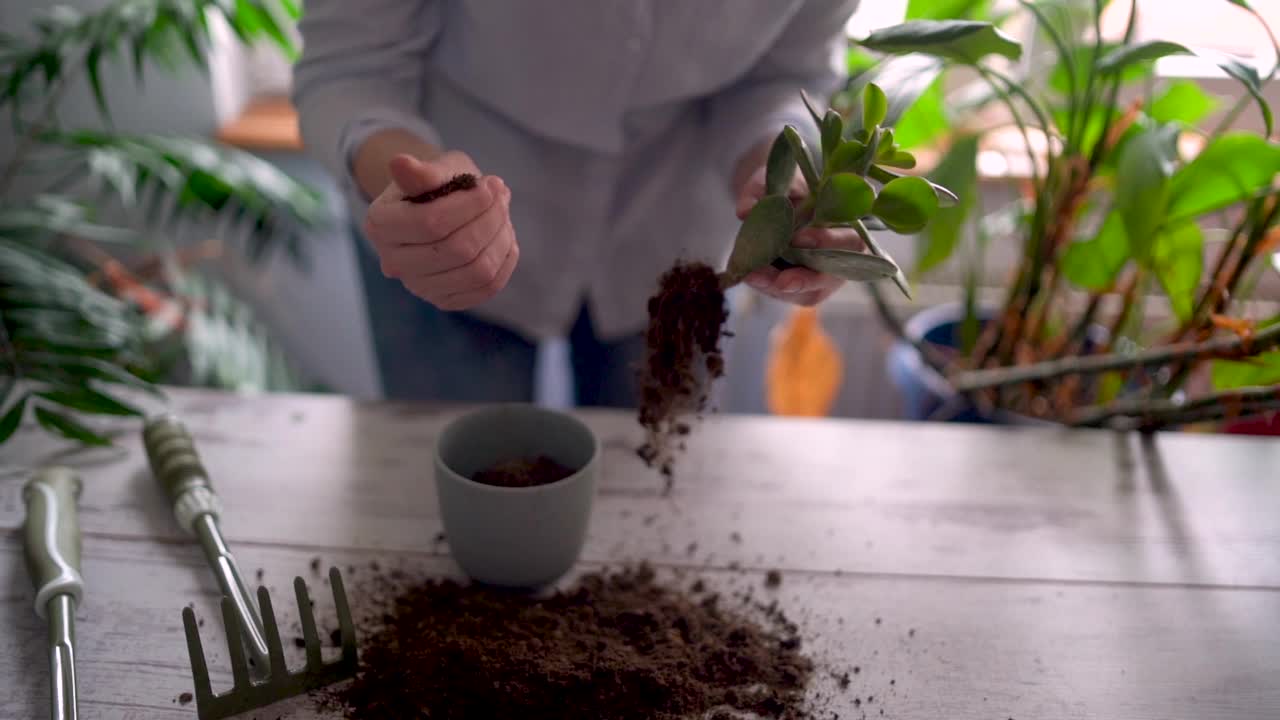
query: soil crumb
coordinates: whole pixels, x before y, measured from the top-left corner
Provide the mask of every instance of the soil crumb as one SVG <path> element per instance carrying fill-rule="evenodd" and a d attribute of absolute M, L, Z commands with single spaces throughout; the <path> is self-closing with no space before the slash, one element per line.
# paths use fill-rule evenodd
<path fill-rule="evenodd" d="M 573 474 L 574 470 L 545 455 L 538 455 L 532 457 L 522 458 L 501 462 L 476 473 L 472 478 L 475 482 L 502 487 L 533 487 L 552 483 L 563 479 Z"/>
<path fill-rule="evenodd" d="M 464 173 L 456 175 L 443 185 L 439 187 L 417 195 L 405 197 L 406 201 L 413 203 L 428 203 L 458 191 L 474 189 L 478 184 L 477 178 L 473 174 Z"/>
<path fill-rule="evenodd" d="M 781 574 L 777 569 L 767 571 L 765 582 L 766 587 L 773 588 L 779 587 L 782 582 L 782 578 Z"/>
<path fill-rule="evenodd" d="M 708 409 L 711 384 L 724 374 L 724 359 L 720 345 L 729 313 L 718 274 L 707 264 L 680 262 L 660 277 L 658 291 L 648 301 L 649 324 L 646 333 L 647 356 L 639 371 L 639 421 L 645 432 L 645 441 L 636 452 L 648 466 L 658 468 L 664 479 L 664 495 L 671 492 L 674 475 L 674 454 L 681 445 L 680 438 L 691 431 L 686 415 L 700 415 Z"/>
<path fill-rule="evenodd" d="M 182 692 L 178 697 L 178 702 L 183 705 L 189 704 L 193 699 L 192 693 L 188 692 Z"/>
<path fill-rule="evenodd" d="M 362 641 L 360 674 L 351 682 L 326 690 L 326 703 L 353 718 L 520 718 L 530 720 L 570 717 L 640 720 L 747 715 L 792 720 L 830 717 L 832 712 L 812 708 L 806 690 L 816 671 L 814 662 L 800 653 L 796 627 L 778 613 L 762 615 L 730 611 L 710 598 L 698 599 L 658 580 L 651 568 L 643 565 L 586 574 L 570 587 L 541 594 L 519 593 L 440 579 L 395 584 L 384 578 L 360 591 L 368 603 L 356 611 Z"/>

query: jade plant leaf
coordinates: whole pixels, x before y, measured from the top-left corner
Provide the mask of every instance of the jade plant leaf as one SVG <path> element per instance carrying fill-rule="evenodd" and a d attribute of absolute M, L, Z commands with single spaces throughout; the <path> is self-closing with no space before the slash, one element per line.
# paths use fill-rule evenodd
<path fill-rule="evenodd" d="M 863 127 L 868 128 L 873 128 L 882 124 L 886 118 L 888 110 L 888 100 L 884 90 L 874 83 L 868 83 L 863 94 Z"/>
<path fill-rule="evenodd" d="M 959 198 L 948 188 L 931 181 L 929 181 L 932 188 L 939 201 L 939 206 L 943 208 L 953 207 L 959 203 Z M 882 183 L 886 184 L 900 178 L 907 177 L 896 173 L 879 166 L 872 166 L 868 172 L 868 176 Z"/>
<path fill-rule="evenodd" d="M 841 142 L 843 130 L 843 118 L 833 110 L 828 110 L 821 123 L 821 134 L 822 150 L 824 158 L 831 155 Z"/>
<path fill-rule="evenodd" d="M 765 195 L 788 195 L 797 164 L 795 155 L 791 144 L 781 131 L 771 146 L 766 165 Z"/>
<path fill-rule="evenodd" d="M 866 144 L 855 140 L 847 140 L 842 142 L 828 158 L 826 170 L 828 174 L 847 172 L 861 166 L 869 153 L 869 149 Z"/>
<path fill-rule="evenodd" d="M 782 256 L 784 260 L 817 271 L 840 277 L 850 281 L 859 282 L 875 281 L 893 277 L 898 269 L 895 263 L 870 253 L 832 248 L 806 249 L 788 247 Z"/>
<path fill-rule="evenodd" d="M 793 233 L 794 211 L 788 198 L 781 195 L 769 195 L 762 198 L 750 211 L 740 227 L 726 268 L 729 284 L 737 283 L 755 269 L 765 266 L 777 259 L 789 245 Z"/>
<path fill-rule="evenodd" d="M 922 178 L 916 177 L 900 177 L 886 184 L 879 193 L 872 208 L 872 213 L 886 224 L 893 231 L 902 234 L 912 234 L 922 230 L 939 207 L 939 200 L 930 183 Z"/>
<path fill-rule="evenodd" d="M 816 222 L 829 224 L 854 222 L 869 212 L 875 200 L 876 195 L 870 184 L 862 177 L 852 173 L 837 173 L 826 180 L 820 189 L 816 201 L 814 218 Z"/>
<path fill-rule="evenodd" d="M 1190 163 L 1179 169 L 1170 182 L 1168 214 L 1171 222 L 1195 217 L 1227 207 L 1269 188 L 1280 171 L 1280 145 L 1248 132 L 1229 132 L 1218 137 L 1202 150 Z"/>
<path fill-rule="evenodd" d="M 820 184 L 820 177 L 815 168 L 815 164 L 806 142 L 794 127 L 788 125 L 784 127 L 784 135 L 792 147 L 792 151 L 809 188 L 810 192 L 815 192 Z"/>
<path fill-rule="evenodd" d="M 920 53 L 970 65 L 989 55 L 998 55 L 1014 61 L 1021 57 L 1022 48 L 1020 44 L 991 23 L 971 20 L 913 20 L 875 31 L 858 43 L 869 49 L 891 54 Z"/>
<path fill-rule="evenodd" d="M 895 150 L 892 154 L 880 161 L 885 166 L 904 169 L 910 169 L 915 167 L 917 163 L 916 157 L 912 153 L 901 150 Z"/>

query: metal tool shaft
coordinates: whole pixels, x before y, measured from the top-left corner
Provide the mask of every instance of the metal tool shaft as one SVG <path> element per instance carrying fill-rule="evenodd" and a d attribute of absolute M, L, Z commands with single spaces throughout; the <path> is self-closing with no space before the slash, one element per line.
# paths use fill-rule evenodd
<path fill-rule="evenodd" d="M 213 569 L 222 593 L 230 599 L 244 632 L 254 668 L 261 673 L 270 669 L 269 652 L 263 629 L 263 625 L 253 600 L 253 596 L 244 582 L 233 555 L 222 537 L 214 515 L 204 514 L 196 518 L 192 526 L 209 564 Z"/>
<path fill-rule="evenodd" d="M 51 692 L 51 719 L 56 720 L 76 720 L 78 716 L 78 706 L 76 694 L 74 624 L 75 599 L 67 594 L 58 594 L 50 600 L 47 607 L 49 634 Z"/>

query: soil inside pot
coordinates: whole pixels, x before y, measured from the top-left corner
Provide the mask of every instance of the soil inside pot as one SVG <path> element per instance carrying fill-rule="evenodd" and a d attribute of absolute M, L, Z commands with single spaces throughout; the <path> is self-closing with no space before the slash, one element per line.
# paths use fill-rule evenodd
<path fill-rule="evenodd" d="M 798 628 L 773 604 L 752 615 L 712 593 L 687 591 L 659 582 L 651 568 L 640 566 L 588 574 L 566 589 L 540 596 L 462 584 L 446 579 L 395 582 L 382 575 L 372 587 L 359 588 L 365 617 L 357 607 L 362 669 L 356 680 L 329 690 L 328 702 L 354 718 L 521 718 L 527 720 L 574 717 L 622 720 L 690 718 L 725 712 L 795 720 L 813 717 L 804 695 L 816 665 L 802 654 Z"/>
<path fill-rule="evenodd" d="M 537 455 L 497 463 L 490 467 L 476 473 L 471 477 L 475 482 L 502 487 L 533 487 L 553 483 L 572 475 L 576 471 L 545 455 Z"/>
<path fill-rule="evenodd" d="M 670 492 L 674 471 L 674 453 L 691 429 L 686 416 L 706 412 L 709 401 L 711 384 L 724 374 L 724 359 L 720 344 L 728 314 L 726 301 L 717 272 L 707 264 L 679 262 L 660 277 L 658 291 L 648 302 L 649 325 L 646 334 L 647 355 L 639 373 L 640 401 L 639 420 L 647 435 L 638 453 L 648 466 L 659 468 L 666 481 L 665 491 Z"/>

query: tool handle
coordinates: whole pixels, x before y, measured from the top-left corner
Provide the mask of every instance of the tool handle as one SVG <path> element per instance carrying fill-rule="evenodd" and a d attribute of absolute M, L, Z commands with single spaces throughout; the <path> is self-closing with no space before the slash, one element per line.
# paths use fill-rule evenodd
<path fill-rule="evenodd" d="M 143 430 L 143 441 L 151 471 L 172 505 L 179 525 L 190 534 L 195 519 L 204 514 L 220 515 L 220 504 L 206 470 L 195 447 L 193 439 L 181 421 L 168 413 L 148 419 Z"/>
<path fill-rule="evenodd" d="M 80 555 L 81 547 L 77 505 L 82 486 L 79 478 L 72 469 L 56 466 L 41 469 L 28 481 L 23 490 L 23 497 L 26 507 L 25 534 L 25 553 L 28 570 L 36 590 L 35 611 L 41 618 L 45 618 L 49 601 L 59 594 L 71 595 L 79 605 L 83 594 L 83 583 L 80 573 Z"/>

